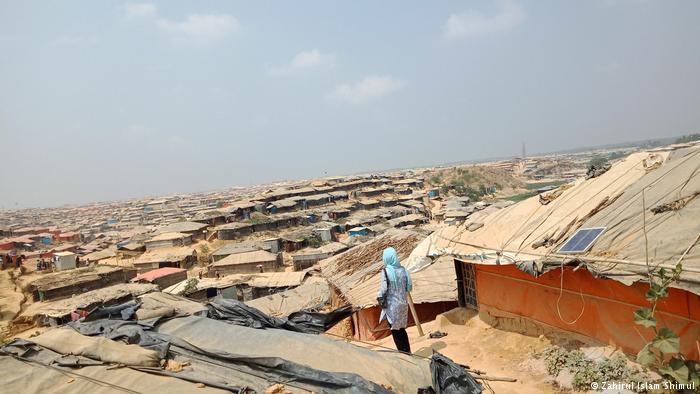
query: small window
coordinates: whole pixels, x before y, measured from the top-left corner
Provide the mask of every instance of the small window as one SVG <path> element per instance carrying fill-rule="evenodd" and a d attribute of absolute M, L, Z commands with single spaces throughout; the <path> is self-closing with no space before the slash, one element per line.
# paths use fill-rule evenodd
<path fill-rule="evenodd" d="M 460 306 L 478 310 L 478 306 L 476 290 L 476 278 L 473 264 L 464 262 L 458 260 L 454 260 L 457 277 L 459 302 Z"/>

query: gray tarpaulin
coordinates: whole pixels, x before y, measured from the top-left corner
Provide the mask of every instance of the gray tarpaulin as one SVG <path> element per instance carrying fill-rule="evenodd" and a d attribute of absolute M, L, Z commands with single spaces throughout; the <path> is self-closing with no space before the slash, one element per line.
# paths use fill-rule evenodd
<path fill-rule="evenodd" d="M 38 392 L 56 382 L 62 371 L 99 376 L 99 380 L 114 381 L 115 376 L 131 380 L 124 386 L 137 392 L 188 391 L 194 382 L 234 392 L 250 389 L 263 393 L 271 384 L 280 383 L 293 392 L 381 393 L 391 391 L 410 393 L 431 386 L 435 377 L 431 377 L 430 361 L 395 352 L 377 352 L 320 335 L 313 335 L 281 329 L 257 329 L 201 316 L 165 316 L 143 321 L 123 320 L 123 316 L 134 319 L 139 307 L 138 303 L 128 303 L 97 312 L 89 318 L 71 323 L 69 327 L 53 330 L 31 339 L 42 346 L 26 341 L 15 341 L 0 350 L 0 364 L 21 369 L 21 375 L 35 379 L 30 390 L 18 390 L 22 392 Z M 463 382 L 464 370 L 447 361 L 437 366 L 432 362 L 439 383 L 443 388 L 455 381 Z M 155 354 L 184 366 L 175 370 L 142 366 L 153 365 Z M 75 378 L 82 380 L 77 389 L 93 392 L 89 378 Z M 126 364 L 125 368 L 107 369 L 103 363 Z M 272 318 L 258 311 L 253 315 L 265 321 Z M 143 380 L 143 390 L 130 383 Z M 102 337 L 111 339 L 107 346 L 95 346 L 105 343 Z M 49 371 L 43 376 L 37 372 L 43 369 Z M 134 352 L 133 344 L 141 346 Z M 292 316 L 288 320 L 298 324 Z"/>
<path fill-rule="evenodd" d="M 316 369 L 336 373 L 340 372 L 356 374 L 370 381 L 387 386 L 398 392 L 410 393 L 431 385 L 431 374 L 429 361 L 394 352 L 377 352 L 341 341 L 337 341 L 323 336 L 310 335 L 283 330 L 261 330 L 228 324 L 223 322 L 205 318 L 191 316 L 167 321 L 160 324 L 157 328 L 157 332 L 180 338 L 199 348 L 218 349 L 222 351 L 246 355 L 252 358 L 277 357 Z"/>
<path fill-rule="evenodd" d="M 273 317 L 266 314 L 257 309 L 237 300 L 224 299 L 217 301 L 211 302 L 207 304 L 209 308 L 209 317 L 217 320 L 221 320 L 229 322 L 233 324 L 256 328 L 278 328 L 287 330 L 312 334 L 316 334 L 324 332 L 341 320 L 352 315 L 352 310 L 351 306 L 342 307 L 328 313 L 300 311 L 292 313 L 287 317 Z"/>

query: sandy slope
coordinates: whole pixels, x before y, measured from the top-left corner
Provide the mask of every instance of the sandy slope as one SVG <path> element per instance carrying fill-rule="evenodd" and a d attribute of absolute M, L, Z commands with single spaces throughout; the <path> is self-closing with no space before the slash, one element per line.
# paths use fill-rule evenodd
<path fill-rule="evenodd" d="M 0 273 L 0 339 L 6 336 L 8 325 L 19 313 L 21 309 L 21 305 L 24 300 L 24 296 L 19 289 L 17 289 L 11 275 L 12 270 L 2 270 Z"/>

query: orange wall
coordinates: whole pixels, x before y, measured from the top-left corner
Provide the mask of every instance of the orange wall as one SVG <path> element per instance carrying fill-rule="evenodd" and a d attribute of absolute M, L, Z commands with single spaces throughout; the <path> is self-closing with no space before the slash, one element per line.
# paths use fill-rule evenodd
<path fill-rule="evenodd" d="M 383 321 L 381 325 L 377 323 L 382 309 L 377 306 L 355 312 L 352 317 L 354 333 L 354 338 L 361 341 L 369 340 L 369 341 L 381 339 L 390 335 L 390 330 L 386 321 Z M 438 314 L 448 311 L 458 306 L 456 301 L 445 301 L 443 302 L 416 304 L 416 311 L 421 322 L 433 321 Z M 410 310 L 408 311 L 408 326 L 413 326 L 414 324 Z"/>
<path fill-rule="evenodd" d="M 633 314 L 637 309 L 648 306 L 645 295 L 649 285 L 638 283 L 628 286 L 612 279 L 596 278 L 586 269 L 575 271 L 568 267 L 564 268 L 563 292 L 560 291 L 562 269 L 555 269 L 536 278 L 519 270 L 513 265 L 494 266 L 474 265 L 476 271 L 477 295 L 479 307 L 492 308 L 527 317 L 538 322 L 594 338 L 604 343 L 618 346 L 628 353 L 636 354 L 653 335 L 653 330 L 634 324 Z M 699 360 L 698 348 L 700 339 L 700 296 L 678 289 L 670 289 L 669 296 L 657 306 L 656 316 L 659 327 L 669 327 L 681 337 L 681 351 L 691 359 Z M 557 311 L 557 302 L 562 293 L 559 305 L 561 317 Z"/>

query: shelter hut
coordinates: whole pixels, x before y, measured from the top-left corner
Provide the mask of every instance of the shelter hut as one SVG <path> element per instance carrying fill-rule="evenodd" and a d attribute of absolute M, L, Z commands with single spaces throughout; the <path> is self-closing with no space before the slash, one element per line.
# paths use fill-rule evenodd
<path fill-rule="evenodd" d="M 149 250 L 134 260 L 133 264 L 140 274 L 154 269 L 167 267 L 184 268 L 189 268 L 197 259 L 197 253 L 194 247 L 190 246 L 183 246 L 181 247 L 172 247 L 158 248 L 153 250 Z"/>
<path fill-rule="evenodd" d="M 212 262 L 218 261 L 230 255 L 235 254 L 255 251 L 265 249 L 264 245 L 260 243 L 254 242 L 242 242 L 238 243 L 232 243 L 225 245 L 220 248 L 216 250 L 211 254 L 212 258 Z"/>
<path fill-rule="evenodd" d="M 55 236 L 55 240 L 61 242 L 80 242 L 80 233 L 74 232 L 64 232 L 66 233 L 61 233 Z"/>
<path fill-rule="evenodd" d="M 232 240 L 246 236 L 254 233 L 253 224 L 247 223 L 234 222 L 215 227 L 214 229 L 217 233 L 217 238 L 221 240 Z"/>
<path fill-rule="evenodd" d="M 650 307 L 645 295 L 649 290 L 649 271 L 664 269 L 668 274 L 680 266 L 680 276 L 656 307 L 654 316 L 658 328 L 667 327 L 680 336 L 680 351 L 688 358 L 696 360 L 700 357 L 697 340 L 700 336 L 700 201 L 700 176 L 700 145 L 690 146 L 674 146 L 634 154 L 615 164 L 605 173 L 568 184 L 502 209 L 495 205 L 473 214 L 462 226 L 442 228 L 436 231 L 415 250 L 408 262 L 409 266 L 421 267 L 426 257 L 447 256 L 454 260 L 459 287 L 460 304 L 478 310 L 483 319 L 510 324 L 528 324 L 534 327 L 552 327 L 586 336 L 634 354 L 640 351 L 654 335 L 651 329 L 635 323 L 635 311 Z"/>
<path fill-rule="evenodd" d="M 375 209 L 380 207 L 380 203 L 378 200 L 372 199 L 362 199 L 356 202 L 356 206 L 360 209 L 365 210 L 370 210 Z"/>
<path fill-rule="evenodd" d="M 173 233 L 163 233 L 159 234 L 144 242 L 146 250 L 151 250 L 159 248 L 174 247 L 186 246 L 192 244 L 192 239 L 191 235 L 183 233 L 171 232 Z"/>
<path fill-rule="evenodd" d="M 388 224 L 392 227 L 404 227 L 410 225 L 418 225 L 426 223 L 427 221 L 426 217 L 422 215 L 418 214 L 411 214 L 405 215 L 400 217 L 388 220 Z"/>
<path fill-rule="evenodd" d="M 122 256 L 129 257 L 133 257 L 137 256 L 145 251 L 147 249 L 143 243 L 131 241 L 121 245 L 117 245 L 117 250 Z"/>
<path fill-rule="evenodd" d="M 75 269 L 77 265 L 76 262 L 77 255 L 72 252 L 58 252 L 54 253 L 55 259 L 54 263 L 57 270 L 60 271 L 66 270 Z"/>
<path fill-rule="evenodd" d="M 292 256 L 294 270 L 297 271 L 310 267 L 322 260 L 331 257 L 348 249 L 348 246 L 339 242 L 333 242 L 314 249 L 306 250 Z"/>
<path fill-rule="evenodd" d="M 282 258 L 281 254 L 275 254 L 260 249 L 255 251 L 233 254 L 213 263 L 209 267 L 208 276 L 213 277 L 224 275 L 244 273 L 252 273 L 274 271 L 282 262 Z"/>
<path fill-rule="evenodd" d="M 266 208 L 269 212 L 274 214 L 277 213 L 281 213 L 290 212 L 295 210 L 299 208 L 300 204 L 297 200 L 291 199 L 284 199 L 271 202 Z"/>
<path fill-rule="evenodd" d="M 55 326 L 66 323 L 84 316 L 98 306 L 116 304 L 130 300 L 137 296 L 156 290 L 156 286 L 151 284 L 133 283 L 121 283 L 95 289 L 91 291 L 75 293 L 72 297 L 49 301 L 30 304 L 16 319 L 14 323 L 20 326 L 26 324 L 36 324 L 40 326 Z"/>
<path fill-rule="evenodd" d="M 260 203 L 248 201 L 237 201 L 226 207 L 230 216 L 231 216 L 235 219 L 241 220 L 245 220 L 250 218 L 250 214 L 256 210 L 256 206 Z"/>
<path fill-rule="evenodd" d="M 292 289 L 302 284 L 310 270 L 295 272 L 276 272 L 226 275 L 219 278 L 213 277 L 206 277 L 201 279 L 195 278 L 184 280 L 163 290 L 167 293 L 184 296 L 193 300 L 204 301 L 215 299 L 234 299 L 242 301 L 247 301 Z"/>
<path fill-rule="evenodd" d="M 83 256 L 82 259 L 88 263 L 99 262 L 103 260 L 115 257 L 117 255 L 116 250 L 112 249 L 104 249 L 104 250 L 92 252 Z"/>
<path fill-rule="evenodd" d="M 339 190 L 337 191 L 331 191 L 328 193 L 331 197 L 332 201 L 341 201 L 346 200 L 350 197 L 347 191 Z"/>
<path fill-rule="evenodd" d="M 392 229 L 379 237 L 320 262 L 322 274 L 333 287 L 332 305 L 340 305 L 348 303 L 356 310 L 352 316 L 354 338 L 361 340 L 376 340 L 387 336 L 391 333 L 386 321 L 379 325 L 379 317 L 381 310 L 376 299 L 380 284 L 383 267 L 382 252 L 386 247 L 394 247 L 397 251 L 400 259 L 406 259 L 414 248 L 426 237 L 414 231 Z M 455 278 L 453 261 L 447 260 L 434 265 L 427 269 L 412 275 L 414 287 L 412 295 L 419 318 L 423 321 L 433 320 L 436 316 L 457 306 L 457 285 Z M 413 325 L 413 320 L 409 316 L 409 325 Z"/>
<path fill-rule="evenodd" d="M 192 219 L 193 222 L 197 222 L 209 226 L 215 226 L 227 223 L 227 213 L 217 209 L 209 210 L 197 212 Z"/>
<path fill-rule="evenodd" d="M 200 239 L 204 238 L 204 233 L 209 224 L 193 221 L 185 221 L 181 222 L 177 222 L 173 223 L 160 227 L 156 230 L 156 234 L 173 233 L 178 233 L 187 234 L 191 236 L 193 240 Z"/>
<path fill-rule="evenodd" d="M 164 289 L 175 284 L 187 279 L 187 270 L 180 268 L 166 267 L 149 271 L 138 275 L 132 279 L 132 282 L 151 283 L 157 285 L 160 289 Z"/>
<path fill-rule="evenodd" d="M 304 209 L 308 208 L 328 204 L 332 202 L 332 196 L 327 193 L 319 193 L 321 194 L 316 194 L 305 197 L 304 202 Z"/>
<path fill-rule="evenodd" d="M 312 276 L 304 281 L 301 285 L 287 290 L 259 297 L 245 303 L 271 316 L 280 317 L 285 317 L 295 312 L 302 311 L 317 311 L 323 309 L 330 301 L 330 289 L 326 280 L 319 276 Z"/>
<path fill-rule="evenodd" d="M 135 270 L 106 266 L 95 266 L 93 267 L 84 267 L 66 271 L 61 271 L 45 274 L 25 286 L 25 291 L 31 293 L 34 301 L 46 301 L 59 299 L 68 297 L 115 284 L 127 282 L 136 275 Z"/>

